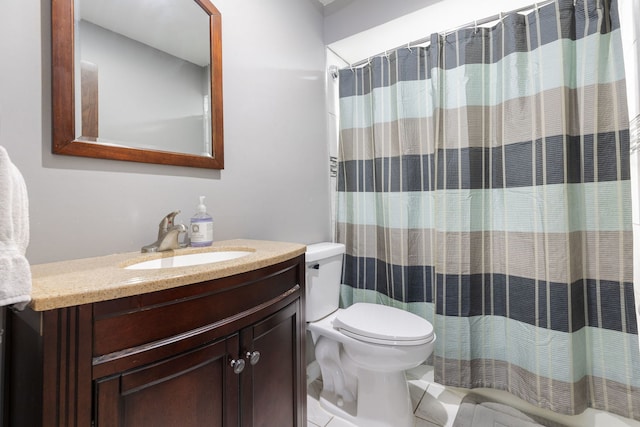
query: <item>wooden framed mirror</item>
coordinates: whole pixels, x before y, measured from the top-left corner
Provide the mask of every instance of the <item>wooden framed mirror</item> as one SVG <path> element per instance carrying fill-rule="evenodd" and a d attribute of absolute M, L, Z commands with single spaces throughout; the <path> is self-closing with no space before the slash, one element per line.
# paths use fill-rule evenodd
<path fill-rule="evenodd" d="M 221 14 L 209 0 L 164 0 L 153 3 L 142 0 L 52 0 L 52 151 L 56 154 L 203 168 L 224 169 L 222 73 Z"/>

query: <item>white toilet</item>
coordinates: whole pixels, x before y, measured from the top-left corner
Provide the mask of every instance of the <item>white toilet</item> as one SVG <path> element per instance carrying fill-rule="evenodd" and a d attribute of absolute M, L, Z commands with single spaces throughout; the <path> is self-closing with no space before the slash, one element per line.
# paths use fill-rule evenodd
<path fill-rule="evenodd" d="M 307 325 L 315 345 L 315 356 L 320 368 L 323 382 L 320 403 L 325 410 L 358 426 L 369 427 L 408 427 L 414 425 L 412 407 L 404 371 L 419 365 L 431 354 L 436 337 L 431 324 L 423 318 L 403 310 L 377 304 L 357 303 L 345 309 L 339 309 L 339 301 L 344 245 L 332 243 L 319 243 L 307 246 L 306 257 L 306 309 Z"/>

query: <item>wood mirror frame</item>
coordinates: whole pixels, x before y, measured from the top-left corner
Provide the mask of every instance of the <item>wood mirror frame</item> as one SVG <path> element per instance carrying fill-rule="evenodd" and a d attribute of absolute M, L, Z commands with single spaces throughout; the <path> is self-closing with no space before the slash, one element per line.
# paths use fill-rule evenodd
<path fill-rule="evenodd" d="M 165 151 L 113 146 L 76 140 L 76 113 L 74 49 L 74 0 L 52 0 L 52 139 L 52 152 L 56 154 L 149 163 L 216 169 L 224 169 L 223 118 L 222 73 L 221 13 L 207 0 L 194 0 L 209 16 L 209 23 L 211 66 L 211 131 L 212 157 Z"/>

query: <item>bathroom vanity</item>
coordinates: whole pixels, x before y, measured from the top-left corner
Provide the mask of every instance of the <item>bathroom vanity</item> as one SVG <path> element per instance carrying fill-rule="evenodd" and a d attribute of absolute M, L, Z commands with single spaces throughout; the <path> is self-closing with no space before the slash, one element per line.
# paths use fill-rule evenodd
<path fill-rule="evenodd" d="M 175 255 L 170 253 L 148 255 L 126 254 L 33 266 L 33 301 L 28 309 L 9 315 L 10 338 L 8 368 L 8 391 L 5 419 L 10 426 L 266 426 L 281 427 L 306 425 L 306 389 L 304 343 L 305 330 L 304 307 L 304 246 L 290 243 L 238 240 L 218 243 L 205 250 L 251 250 L 250 254 L 241 258 L 204 265 L 146 270 L 128 270 L 123 268 L 142 259 Z"/>

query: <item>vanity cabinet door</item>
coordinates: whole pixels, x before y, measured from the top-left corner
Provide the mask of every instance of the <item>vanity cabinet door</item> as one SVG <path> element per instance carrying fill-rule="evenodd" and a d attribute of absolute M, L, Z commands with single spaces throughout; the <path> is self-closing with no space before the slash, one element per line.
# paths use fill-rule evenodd
<path fill-rule="evenodd" d="M 247 361 L 247 367 L 241 376 L 241 427 L 292 427 L 306 425 L 302 399 L 306 399 L 305 380 L 300 342 L 300 330 L 303 325 L 300 316 L 300 298 L 271 316 L 241 331 L 242 348 Z M 254 359 L 259 352 L 259 360 Z M 253 355 L 255 364 L 251 360 Z"/>
<path fill-rule="evenodd" d="M 236 355 L 238 347 L 238 334 L 230 337 L 136 369 L 95 381 L 95 427 L 137 427 L 142 426 L 167 427 L 238 426 L 238 409 L 239 377 L 228 364 L 228 360 Z"/>

